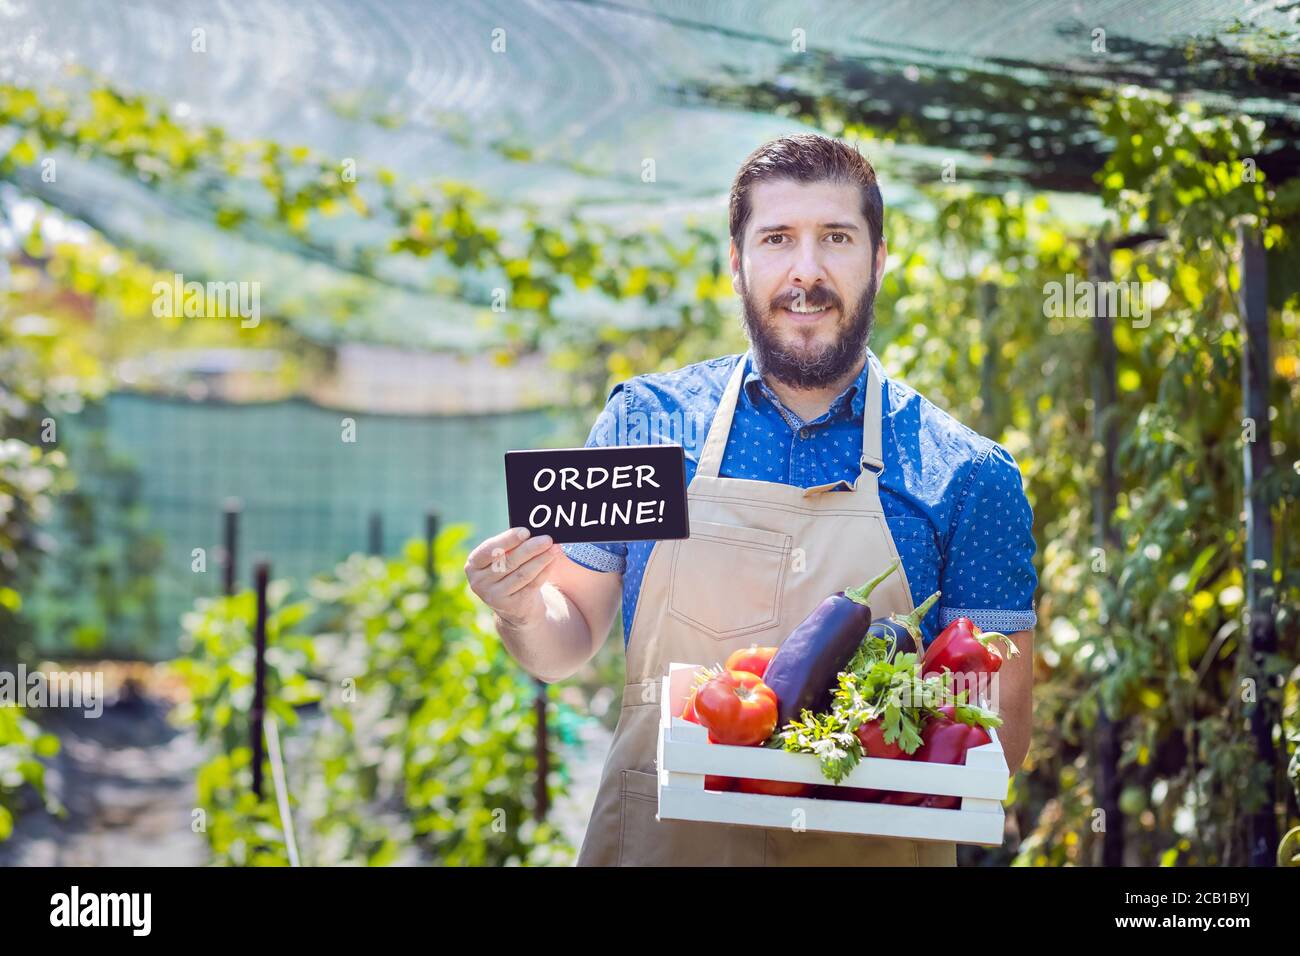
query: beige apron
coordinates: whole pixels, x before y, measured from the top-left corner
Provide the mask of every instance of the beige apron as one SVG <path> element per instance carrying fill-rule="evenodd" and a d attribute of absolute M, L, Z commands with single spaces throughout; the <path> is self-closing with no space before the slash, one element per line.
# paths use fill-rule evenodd
<path fill-rule="evenodd" d="M 865 405 L 861 473 L 852 486 L 843 481 L 804 489 L 781 483 L 718 477 L 746 365 L 742 356 L 724 392 L 688 490 L 690 538 L 657 542 L 648 560 L 626 651 L 626 683 L 620 716 L 577 865 L 868 866 L 956 866 L 954 843 L 725 825 L 687 821 L 657 820 L 656 757 L 661 681 L 670 662 L 709 664 L 724 661 L 733 650 L 751 645 L 778 645 L 827 596 L 871 579 L 898 556 L 880 504 L 876 470 L 881 469 L 882 387 L 874 366 L 870 367 Z M 873 592 L 870 603 L 874 616 L 909 612 L 915 607 L 902 566 Z"/>

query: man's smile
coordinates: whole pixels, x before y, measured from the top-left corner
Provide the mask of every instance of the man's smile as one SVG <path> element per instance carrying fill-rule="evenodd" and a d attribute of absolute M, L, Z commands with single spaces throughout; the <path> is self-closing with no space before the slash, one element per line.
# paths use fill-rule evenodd
<path fill-rule="evenodd" d="M 780 312 L 791 321 L 801 325 L 814 324 L 825 318 L 832 317 L 836 312 L 835 307 L 828 305 L 819 306 L 792 306 L 780 308 Z"/>

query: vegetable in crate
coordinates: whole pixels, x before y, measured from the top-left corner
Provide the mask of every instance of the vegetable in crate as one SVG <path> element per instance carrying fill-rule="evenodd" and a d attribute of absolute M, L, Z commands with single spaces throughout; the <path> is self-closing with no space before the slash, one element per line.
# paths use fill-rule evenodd
<path fill-rule="evenodd" d="M 817 753 L 824 776 L 837 784 L 849 774 L 864 756 L 886 759 L 908 759 L 921 745 L 921 729 L 925 716 L 924 701 L 942 698 L 944 683 L 941 678 L 922 679 L 916 654 L 901 654 L 889 661 L 889 644 L 884 638 L 873 636 L 866 639 L 847 670 L 838 675 L 839 683 L 829 713 L 820 716 L 805 713 L 801 721 L 791 722 L 781 734 L 787 750 Z M 840 786 L 821 789 L 822 795 L 833 799 L 876 800 L 885 792 L 874 789 Z"/>
<path fill-rule="evenodd" d="M 876 718 L 857 727 L 856 732 L 864 758 L 911 760 L 913 755 L 906 752 L 899 743 L 884 743 L 884 722 L 882 718 Z M 839 786 L 826 788 L 825 795 L 832 799 L 842 799 L 863 802 L 876 802 L 887 792 L 877 789 Z"/>
<path fill-rule="evenodd" d="M 758 794 L 778 796 L 804 796 L 816 789 L 815 785 L 795 782 L 744 778 L 739 778 L 737 788 L 740 792 Z"/>
<path fill-rule="evenodd" d="M 883 620 L 873 622 L 868 631 L 868 637 L 878 637 L 884 639 L 888 646 L 887 660 L 892 660 L 899 654 L 921 653 L 923 646 L 923 633 L 919 624 L 942 594 L 937 591 L 907 615 L 893 615 Z"/>
<path fill-rule="evenodd" d="M 877 717 L 859 726 L 856 733 L 865 757 L 887 759 L 909 759 L 913 755 L 906 752 L 898 741 L 887 743 L 885 739 L 885 731 L 883 718 Z"/>
<path fill-rule="evenodd" d="M 922 678 L 917 654 L 907 653 L 892 656 L 886 639 L 873 635 L 868 637 L 851 664 L 847 674 L 842 674 L 832 707 L 857 735 L 865 756 L 895 758 L 898 751 L 909 756 L 919 748 L 926 703 L 945 700 L 946 686 L 942 677 Z"/>
<path fill-rule="evenodd" d="M 850 773 L 861 759 L 861 746 L 844 715 L 834 710 L 830 713 L 817 715 L 805 710 L 800 720 L 791 721 L 780 733 L 785 751 L 811 753 L 819 757 L 819 766 L 824 776 L 837 783 Z"/>
<path fill-rule="evenodd" d="M 956 674 L 996 673 L 1004 663 L 1002 653 L 995 645 L 995 640 L 1000 639 L 1006 642 L 1008 656 L 1016 656 L 1019 652 L 1011 637 L 995 632 L 982 632 L 968 617 L 955 619 L 938 635 L 926 651 L 922 663 L 924 676 L 941 672 L 946 668 Z"/>
<path fill-rule="evenodd" d="M 739 670 L 752 673 L 761 678 L 765 678 L 765 672 L 778 648 L 773 646 L 760 647 L 755 644 L 749 647 L 736 650 L 728 657 L 724 665 L 727 670 Z"/>
<path fill-rule="evenodd" d="M 739 790 L 740 792 L 781 796 L 802 796 L 814 790 L 813 785 L 783 781 L 741 778 L 709 774 L 705 776 L 705 789 L 721 791 Z M 697 686 L 693 688 L 688 698 L 682 714 L 683 719 L 702 724 L 695 708 L 696 694 L 704 684 L 718 676 L 722 672 L 715 669 L 706 669 L 697 674 Z M 711 730 L 709 739 L 711 743 L 722 743 L 714 737 Z"/>
<path fill-rule="evenodd" d="M 704 785 L 706 790 L 729 791 L 735 789 L 737 784 L 737 779 L 733 777 L 717 775 L 706 775 Z M 694 703 L 698 685 L 690 690 L 680 718 L 693 723 L 702 724 L 695 710 Z"/>
<path fill-rule="evenodd" d="M 855 655 L 872 623 L 871 611 L 867 602 L 872 591 L 898 568 L 900 562 L 896 558 L 886 570 L 860 587 L 839 592 L 825 599 L 795 629 L 779 647 L 764 676 L 764 681 L 774 692 L 779 702 L 777 725 L 784 726 L 806 709 L 817 713 L 827 709 L 839 673 Z"/>
<path fill-rule="evenodd" d="M 928 720 L 922 732 L 922 745 L 911 758 L 918 762 L 953 764 L 964 764 L 967 750 L 993 742 L 985 728 L 999 726 L 1002 722 L 998 716 L 983 708 L 963 704 L 938 707 L 939 713 Z M 947 809 L 958 809 L 962 799 L 956 796 L 892 791 L 880 799 L 881 803 Z"/>
<path fill-rule="evenodd" d="M 909 700 L 925 701 L 924 682 L 918 680 L 917 651 L 924 645 L 920 622 L 942 594 L 938 590 L 907 615 L 895 615 L 873 623 L 861 648 L 849 665 L 849 670 L 862 681 L 858 693 L 873 703 L 868 709 L 846 714 L 849 726 L 854 726 L 863 757 L 882 759 L 910 759 L 920 744 L 920 730 L 924 717 L 920 705 L 903 708 L 900 703 L 905 688 L 910 689 Z M 867 788 L 843 787 L 828 795 L 835 798 L 859 801 L 876 801 L 888 791 Z M 843 697 L 848 687 L 837 696 L 836 706 L 848 708 L 854 698 Z M 856 719 L 865 715 L 867 719 L 858 724 Z"/>
<path fill-rule="evenodd" d="M 762 744 L 771 736 L 777 722 L 778 698 L 771 688 L 755 675 L 746 671 L 725 670 L 698 688 L 694 697 L 694 708 L 700 722 L 708 729 L 710 740 L 716 743 L 746 746 Z"/>

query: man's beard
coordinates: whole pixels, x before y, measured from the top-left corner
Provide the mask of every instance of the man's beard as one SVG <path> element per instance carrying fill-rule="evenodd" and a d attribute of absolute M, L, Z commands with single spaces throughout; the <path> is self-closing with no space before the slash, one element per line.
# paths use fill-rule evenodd
<path fill-rule="evenodd" d="M 795 300 L 793 293 L 779 296 L 769 304 L 767 313 L 771 327 L 756 313 L 742 272 L 741 277 L 741 295 L 744 327 L 754 352 L 755 363 L 760 374 L 771 377 L 793 388 L 808 389 L 823 388 L 835 383 L 848 373 L 862 356 L 874 325 L 874 307 L 877 291 L 875 274 L 848 319 L 847 327 L 841 326 L 836 342 L 813 351 L 785 345 L 778 338 L 773 327 L 779 320 L 774 318 L 778 309 L 791 306 Z M 816 287 L 805 294 L 803 308 L 826 305 L 836 308 L 841 317 L 845 316 L 843 304 L 835 293 L 823 287 Z"/>

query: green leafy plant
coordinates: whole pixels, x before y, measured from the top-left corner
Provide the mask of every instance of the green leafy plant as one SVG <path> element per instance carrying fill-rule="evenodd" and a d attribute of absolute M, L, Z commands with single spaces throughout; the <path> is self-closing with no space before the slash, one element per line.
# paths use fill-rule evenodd
<path fill-rule="evenodd" d="M 438 865 L 532 865 L 567 863 L 573 852 L 551 825 L 533 820 L 536 726 L 533 682 L 511 661 L 461 576 L 448 571 L 430 580 L 424 569 L 423 545 L 414 544 L 392 561 L 356 555 L 309 583 L 308 596 L 289 602 L 287 583 L 276 582 L 268 624 L 268 707 L 283 724 L 288 752 L 299 730 L 305 735 L 289 776 L 292 807 L 306 862 L 385 864 L 413 851 Z M 247 722 L 252 690 L 251 592 L 206 603 L 185 621 L 192 656 L 175 665 L 194 695 L 180 718 L 194 722 L 202 739 L 218 745 L 218 755 L 202 769 L 200 795 L 211 804 L 209 838 L 215 861 L 237 865 L 286 862 L 285 840 L 268 781 L 262 802 L 252 797 Z M 462 525 L 445 528 L 437 542 L 439 567 L 460 567 L 465 555 L 456 553 L 468 530 Z M 547 714 L 562 742 L 575 743 L 580 716 L 559 701 L 550 701 Z M 562 793 L 568 772 L 559 754 L 551 755 L 550 795 Z"/>
<path fill-rule="evenodd" d="M 19 706 L 0 706 L 0 843 L 12 836 L 16 810 L 29 792 L 43 800 L 48 811 L 58 813 L 61 808 L 49 796 L 45 788 L 45 768 L 38 758 L 52 757 L 58 752 L 59 744 L 56 736 L 41 732 L 36 723 L 26 716 Z"/>

